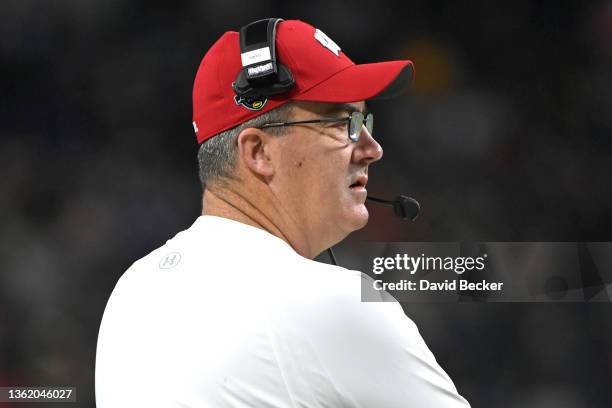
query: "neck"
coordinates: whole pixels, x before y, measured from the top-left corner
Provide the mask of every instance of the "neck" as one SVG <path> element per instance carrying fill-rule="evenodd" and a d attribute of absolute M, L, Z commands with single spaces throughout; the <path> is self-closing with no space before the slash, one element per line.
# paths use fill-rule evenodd
<path fill-rule="evenodd" d="M 310 259 L 316 256 L 303 231 L 295 222 L 282 211 L 264 194 L 243 194 L 230 188 L 218 189 L 214 188 L 210 189 L 207 188 L 204 193 L 202 202 L 203 206 L 202 215 L 211 215 L 229 219 L 262 229 L 278 237 L 286 242 L 300 255 Z"/>

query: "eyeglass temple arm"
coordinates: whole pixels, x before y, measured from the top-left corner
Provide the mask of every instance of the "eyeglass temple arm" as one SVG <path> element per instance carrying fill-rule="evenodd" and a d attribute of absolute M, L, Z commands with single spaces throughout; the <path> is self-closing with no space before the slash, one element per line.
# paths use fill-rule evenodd
<path fill-rule="evenodd" d="M 291 122 L 280 122 L 265 124 L 260 126 L 260 128 L 275 127 L 282 126 L 286 126 L 300 124 L 319 123 L 324 122 L 328 123 L 345 121 L 350 120 L 350 116 L 345 118 L 325 118 L 310 120 Z"/>

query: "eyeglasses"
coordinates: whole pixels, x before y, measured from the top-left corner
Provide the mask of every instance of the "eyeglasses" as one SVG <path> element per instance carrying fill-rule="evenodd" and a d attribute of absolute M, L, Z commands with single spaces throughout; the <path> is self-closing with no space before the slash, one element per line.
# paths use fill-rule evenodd
<path fill-rule="evenodd" d="M 361 112 L 357 111 L 351 113 L 348 117 L 342 118 L 323 118 L 311 120 L 288 122 L 282 122 L 265 124 L 259 127 L 260 129 L 272 127 L 290 126 L 291 125 L 317 123 L 329 123 L 348 122 L 348 136 L 351 141 L 358 142 L 361 134 L 362 127 L 365 123 L 366 128 L 371 135 L 373 131 L 373 114 L 369 112 L 366 116 Z"/>

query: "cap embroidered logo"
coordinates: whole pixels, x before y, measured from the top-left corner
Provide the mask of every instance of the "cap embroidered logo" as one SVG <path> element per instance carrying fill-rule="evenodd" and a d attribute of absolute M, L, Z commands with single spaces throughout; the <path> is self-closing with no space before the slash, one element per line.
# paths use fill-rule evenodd
<path fill-rule="evenodd" d="M 264 96 L 258 95 L 249 96 L 245 97 L 241 97 L 235 94 L 234 98 L 235 104 L 254 111 L 260 110 L 267 104 L 268 98 Z"/>
<path fill-rule="evenodd" d="M 341 49 L 335 42 L 319 29 L 316 29 L 315 32 L 314 37 L 318 42 L 337 56 L 339 57 L 339 53 Z"/>

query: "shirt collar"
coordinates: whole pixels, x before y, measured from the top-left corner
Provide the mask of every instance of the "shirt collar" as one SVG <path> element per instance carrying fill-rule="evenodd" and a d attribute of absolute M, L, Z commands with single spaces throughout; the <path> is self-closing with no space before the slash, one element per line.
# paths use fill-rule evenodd
<path fill-rule="evenodd" d="M 284 240 L 263 229 L 259 228 L 223 217 L 208 215 L 200 215 L 195 221 L 189 229 L 199 233 L 210 233 L 210 229 L 214 228 L 218 231 L 221 230 L 231 236 L 248 240 L 266 240 L 272 244 L 288 249 L 295 254 L 297 254 L 293 248 Z"/>

